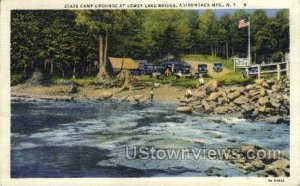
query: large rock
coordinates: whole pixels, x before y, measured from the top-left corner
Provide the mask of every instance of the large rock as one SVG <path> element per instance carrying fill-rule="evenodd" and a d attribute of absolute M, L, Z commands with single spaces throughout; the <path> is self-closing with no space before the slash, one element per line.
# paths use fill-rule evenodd
<path fill-rule="evenodd" d="M 269 89 L 270 87 L 268 83 L 264 82 L 262 83 L 262 87 Z"/>
<path fill-rule="evenodd" d="M 258 99 L 258 103 L 261 105 L 266 105 L 269 101 L 269 97 L 265 96 L 266 97 L 262 97 Z"/>
<path fill-rule="evenodd" d="M 224 106 L 218 106 L 220 107 L 216 107 L 214 110 L 215 113 L 220 114 L 224 114 L 230 109 L 228 107 Z"/>
<path fill-rule="evenodd" d="M 217 100 L 220 95 L 219 92 L 213 92 L 209 95 L 208 100 L 213 101 Z"/>
<path fill-rule="evenodd" d="M 255 82 L 257 85 L 262 85 L 264 83 L 264 79 L 256 79 Z"/>
<path fill-rule="evenodd" d="M 263 88 L 262 88 L 259 93 L 260 93 L 261 96 L 266 96 L 267 95 L 267 91 Z"/>
<path fill-rule="evenodd" d="M 236 92 L 229 93 L 227 97 L 228 99 L 232 100 L 240 96 L 240 91 L 234 91 Z"/>
<path fill-rule="evenodd" d="M 255 88 L 255 86 L 251 84 L 250 84 L 246 86 L 246 90 L 250 90 L 254 88 Z"/>
<path fill-rule="evenodd" d="M 218 87 L 218 81 L 216 80 L 210 80 L 207 85 L 206 87 L 206 91 L 210 93 L 211 92 L 217 91 L 216 90 Z"/>
<path fill-rule="evenodd" d="M 237 98 L 234 100 L 235 105 L 236 104 L 241 105 L 246 103 L 250 100 L 245 96 L 241 96 Z"/>
<path fill-rule="evenodd" d="M 189 114 L 193 112 L 191 111 L 193 111 L 191 107 L 187 106 L 183 107 L 178 107 L 176 110 L 176 112 L 186 113 Z"/>
<path fill-rule="evenodd" d="M 108 92 L 106 92 L 104 93 L 95 100 L 102 101 L 109 99 L 111 96 L 112 98 L 112 93 Z"/>
<path fill-rule="evenodd" d="M 253 97 L 261 93 L 259 92 L 261 91 L 255 90 L 250 90 L 249 92 L 249 96 Z"/>
<path fill-rule="evenodd" d="M 290 169 L 290 164 L 288 160 L 284 158 L 277 160 L 270 164 L 265 167 L 265 172 L 269 175 L 271 175 L 277 177 L 282 177 L 289 176 L 290 174 L 289 167 Z"/>
<path fill-rule="evenodd" d="M 206 97 L 207 95 L 203 92 L 195 92 L 194 95 L 195 98 L 199 100 L 200 99 L 202 99 Z"/>
<path fill-rule="evenodd" d="M 264 120 L 269 123 L 277 124 L 283 122 L 284 120 L 285 119 L 281 116 L 268 116 L 270 117 L 266 117 Z"/>
<path fill-rule="evenodd" d="M 206 112 L 213 111 L 214 107 L 215 109 L 216 104 L 207 102 L 206 100 L 202 100 L 201 103 L 201 104 L 204 108 L 204 109 Z"/>
<path fill-rule="evenodd" d="M 135 95 L 134 98 L 136 102 L 139 102 L 140 100 L 141 99 L 145 96 L 143 95 Z"/>

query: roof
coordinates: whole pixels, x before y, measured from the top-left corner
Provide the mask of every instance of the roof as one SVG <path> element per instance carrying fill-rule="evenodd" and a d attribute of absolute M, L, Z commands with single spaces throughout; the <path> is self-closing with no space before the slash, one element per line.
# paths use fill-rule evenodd
<path fill-rule="evenodd" d="M 116 69 L 121 69 L 121 68 L 126 70 L 137 69 L 138 69 L 139 65 L 131 58 L 121 58 L 109 57 L 109 60 L 112 65 L 113 68 Z"/>

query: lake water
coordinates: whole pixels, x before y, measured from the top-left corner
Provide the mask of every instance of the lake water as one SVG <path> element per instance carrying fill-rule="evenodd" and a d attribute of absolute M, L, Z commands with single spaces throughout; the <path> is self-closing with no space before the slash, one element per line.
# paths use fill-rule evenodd
<path fill-rule="evenodd" d="M 164 176 L 210 176 L 212 168 L 215 175 L 224 176 L 252 176 L 223 160 L 194 159 L 184 160 L 167 159 L 159 160 L 128 159 L 125 155 L 125 147 L 141 146 L 154 147 L 158 149 L 177 148 L 205 149 L 234 147 L 246 144 L 252 144 L 271 149 L 280 149 L 284 155 L 289 156 L 289 126 L 285 124 L 275 125 L 248 121 L 236 118 L 205 114 L 191 115 L 175 113 L 176 103 L 155 103 L 151 105 L 136 105 L 111 101 L 107 102 L 74 102 L 17 100 L 12 102 L 11 151 L 11 177 L 39 177 L 43 178 L 60 177 L 141 177 Z"/>

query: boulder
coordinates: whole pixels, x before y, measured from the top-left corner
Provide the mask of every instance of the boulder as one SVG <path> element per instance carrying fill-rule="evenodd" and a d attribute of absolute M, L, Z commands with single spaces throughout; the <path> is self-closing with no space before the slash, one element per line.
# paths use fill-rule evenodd
<path fill-rule="evenodd" d="M 267 95 L 267 91 L 263 88 L 262 88 L 259 93 L 260 93 L 261 96 L 266 96 Z"/>
<path fill-rule="evenodd" d="M 220 96 L 219 92 L 213 92 L 209 95 L 208 100 L 213 101 L 218 100 L 216 99 Z"/>
<path fill-rule="evenodd" d="M 249 96 L 253 97 L 261 93 L 259 92 L 261 91 L 256 90 L 249 90 Z"/>
<path fill-rule="evenodd" d="M 228 99 L 232 100 L 240 96 L 240 92 L 238 91 L 234 91 L 236 92 L 229 93 L 227 97 Z"/>
<path fill-rule="evenodd" d="M 262 87 L 269 89 L 270 87 L 268 83 L 264 82 L 262 83 Z"/>
<path fill-rule="evenodd" d="M 205 100 L 203 100 L 202 99 L 201 104 L 204 108 L 204 110 L 208 112 L 213 110 L 214 109 L 216 105 L 211 103 L 211 104 Z"/>
<path fill-rule="evenodd" d="M 255 82 L 257 85 L 261 85 L 265 82 L 264 79 L 256 79 Z"/>
<path fill-rule="evenodd" d="M 254 159 L 256 160 L 251 161 L 251 163 L 254 169 L 257 170 L 261 170 L 265 168 L 265 164 L 260 160 L 258 159 Z"/>
<path fill-rule="evenodd" d="M 275 84 L 275 80 L 269 80 L 265 81 L 270 85 L 268 86 L 271 86 Z"/>
<path fill-rule="evenodd" d="M 218 114 L 224 114 L 230 109 L 228 107 L 224 106 L 221 106 L 214 108 L 214 112 Z"/>
<path fill-rule="evenodd" d="M 218 87 L 218 83 L 217 80 L 210 80 L 207 85 L 206 90 L 208 92 L 212 92 L 216 91 L 217 87 Z"/>
<path fill-rule="evenodd" d="M 277 92 L 278 91 L 280 87 L 275 84 L 276 85 L 272 85 L 271 89 L 275 92 Z"/>
<path fill-rule="evenodd" d="M 249 100 L 246 96 L 240 96 L 234 100 L 234 103 L 240 105 L 247 103 Z"/>
<path fill-rule="evenodd" d="M 258 99 L 258 103 L 261 105 L 266 105 L 269 101 L 269 97 L 265 96 L 266 97 L 262 97 Z"/>
<path fill-rule="evenodd" d="M 255 86 L 251 84 L 250 84 L 246 86 L 246 90 L 250 90 L 254 88 Z"/>
<path fill-rule="evenodd" d="M 198 99 L 202 99 L 206 97 L 207 96 L 205 92 L 201 91 L 197 91 L 195 92 L 194 93 L 194 97 Z"/>
<path fill-rule="evenodd" d="M 126 99 L 126 101 L 127 101 L 132 103 L 136 101 L 135 100 L 133 96 L 128 96 Z"/>
<path fill-rule="evenodd" d="M 135 95 L 134 97 L 135 101 L 139 102 L 140 100 L 141 99 L 145 96 L 143 95 Z"/>
<path fill-rule="evenodd" d="M 139 100 L 140 103 L 145 103 L 150 100 L 150 97 L 145 96 L 140 99 Z"/>
<path fill-rule="evenodd" d="M 277 124 L 283 122 L 284 120 L 285 119 L 281 116 L 268 116 L 270 117 L 266 117 L 264 120 L 269 123 Z"/>
<path fill-rule="evenodd" d="M 108 92 L 104 92 L 102 95 L 97 98 L 96 99 L 96 100 L 101 101 L 103 101 L 109 99 L 111 96 L 112 98 L 112 93 Z"/>
<path fill-rule="evenodd" d="M 183 107 L 178 107 L 176 110 L 176 112 L 179 112 L 188 114 L 192 113 L 192 108 L 187 106 Z"/>

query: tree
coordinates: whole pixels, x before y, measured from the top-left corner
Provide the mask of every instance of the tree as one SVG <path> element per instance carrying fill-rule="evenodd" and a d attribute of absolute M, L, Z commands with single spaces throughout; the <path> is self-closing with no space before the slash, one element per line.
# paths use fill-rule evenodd
<path fill-rule="evenodd" d="M 75 11 L 76 17 L 76 22 L 78 25 L 82 25 L 86 26 L 89 30 L 91 32 L 97 35 L 98 36 L 99 50 L 99 64 L 100 70 L 97 76 L 100 80 L 108 76 L 106 69 L 107 64 L 106 63 L 108 43 L 108 39 L 109 35 L 113 30 L 117 30 L 121 29 L 123 25 L 123 21 L 127 18 L 127 11 L 125 10 L 77 10 L 79 11 Z"/>

